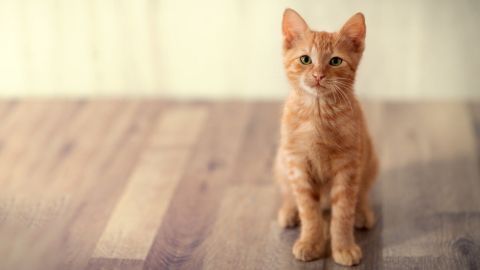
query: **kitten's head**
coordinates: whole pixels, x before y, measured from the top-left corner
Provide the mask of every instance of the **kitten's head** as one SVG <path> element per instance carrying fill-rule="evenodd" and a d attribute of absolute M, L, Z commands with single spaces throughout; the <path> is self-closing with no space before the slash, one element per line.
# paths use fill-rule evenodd
<path fill-rule="evenodd" d="M 298 13 L 291 9 L 286 9 L 284 13 L 282 26 L 284 41 L 284 63 L 288 79 L 293 86 L 315 96 L 320 96 L 327 95 L 341 89 L 351 89 L 355 76 L 356 70 L 360 61 L 364 48 L 364 41 L 366 32 L 366 28 L 363 13 L 358 13 L 352 16 L 344 25 L 340 31 L 334 33 L 322 32 L 317 32 L 310 29 L 306 23 Z"/>

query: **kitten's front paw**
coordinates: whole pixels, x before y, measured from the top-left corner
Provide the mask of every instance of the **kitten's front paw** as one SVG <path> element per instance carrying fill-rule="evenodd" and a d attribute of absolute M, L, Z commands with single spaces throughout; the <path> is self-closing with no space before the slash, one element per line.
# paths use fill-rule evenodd
<path fill-rule="evenodd" d="M 295 227 L 300 223 L 299 219 L 298 212 L 296 209 L 288 208 L 281 208 L 278 213 L 277 220 L 279 224 L 282 228 L 291 228 Z"/>
<path fill-rule="evenodd" d="M 362 257 L 362 252 L 359 246 L 355 244 L 352 245 L 347 247 L 337 248 L 332 250 L 332 255 L 335 262 L 341 265 L 350 266 L 359 264 Z"/>
<path fill-rule="evenodd" d="M 355 227 L 359 229 L 371 229 L 375 225 L 375 221 L 376 221 L 374 213 L 372 210 L 368 209 L 369 210 L 358 211 L 356 212 L 355 221 Z"/>
<path fill-rule="evenodd" d="M 293 253 L 296 259 L 303 261 L 311 261 L 320 258 L 324 256 L 325 250 L 325 245 L 324 241 L 309 241 L 297 240 L 294 245 L 293 248 Z"/>

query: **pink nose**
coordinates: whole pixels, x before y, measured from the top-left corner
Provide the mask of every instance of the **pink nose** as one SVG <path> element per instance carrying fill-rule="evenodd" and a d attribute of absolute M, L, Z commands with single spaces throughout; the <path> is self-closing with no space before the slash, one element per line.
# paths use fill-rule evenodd
<path fill-rule="evenodd" d="M 324 74 L 315 72 L 314 71 L 313 76 L 317 81 L 321 81 L 325 76 Z"/>

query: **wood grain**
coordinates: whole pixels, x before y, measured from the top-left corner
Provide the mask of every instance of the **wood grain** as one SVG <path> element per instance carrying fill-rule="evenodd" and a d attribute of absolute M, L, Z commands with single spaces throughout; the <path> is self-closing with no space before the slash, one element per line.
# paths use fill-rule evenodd
<path fill-rule="evenodd" d="M 468 104 L 469 106 L 470 111 L 472 119 L 472 123 L 475 131 L 476 139 L 475 141 L 476 143 L 477 160 L 480 168 L 480 105 L 479 103 L 472 102 Z"/>
<path fill-rule="evenodd" d="M 272 185 L 256 186 L 245 185 L 232 187 L 227 190 L 221 204 L 218 214 L 218 218 L 212 228 L 212 232 L 209 237 L 201 246 L 205 251 L 205 256 L 203 259 L 203 269 L 231 269 L 241 265 L 243 269 L 258 269 L 260 264 L 265 258 L 263 253 L 268 247 L 270 230 L 272 226 L 275 226 L 274 221 L 277 200 L 275 200 L 276 190 Z M 261 269 L 270 269 L 261 267 Z"/>
<path fill-rule="evenodd" d="M 208 112 L 205 108 L 183 107 L 165 110 L 159 119 L 158 123 L 154 123 L 155 129 L 151 134 L 144 150 L 141 154 L 122 196 L 118 202 L 101 237 L 92 256 L 103 258 L 116 258 L 142 260 L 146 258 L 157 229 L 160 225 L 177 183 L 184 172 L 188 167 L 187 161 L 205 121 Z"/>
<path fill-rule="evenodd" d="M 36 205 L 50 205 L 52 201 L 56 201 L 60 210 L 54 213 L 58 214 L 43 222 L 41 226 L 15 226 L 15 219 L 6 219 L 7 232 L 21 228 L 23 233 L 14 235 L 15 241 L 9 240 L 11 234 L 2 234 L 2 242 L 15 243 L 14 247 L 6 248 L 5 261 L 6 268 L 25 269 L 39 268 L 44 269 L 83 269 L 95 243 L 110 213 L 111 208 L 126 179 L 125 175 L 133 164 L 135 153 L 143 143 L 143 138 L 150 128 L 147 124 L 156 113 L 156 109 L 151 102 L 112 102 L 91 102 L 84 112 L 85 116 L 75 130 L 65 136 L 69 142 L 74 138 L 74 146 L 67 158 L 55 157 L 59 167 L 54 170 L 53 174 L 38 178 L 33 178 L 33 182 L 42 181 L 45 188 L 36 196 L 24 199 L 27 209 L 24 214 L 12 212 L 9 216 L 14 216 L 29 214 L 37 217 Z M 21 258 L 22 250 L 28 249 L 34 243 L 36 252 L 30 253 L 28 261 Z M 22 195 L 23 189 L 16 192 Z M 58 261 L 57 256 L 64 258 Z M 45 219 L 40 214 L 39 219 Z M 44 230 L 47 225 L 50 230 Z"/>
<path fill-rule="evenodd" d="M 201 102 L 179 103 L 154 100 L 34 100 L 0 101 L 0 269 L 303 269 L 347 269 L 337 265 L 329 258 L 307 263 L 296 261 L 291 254 L 292 244 L 298 236 L 298 229 L 283 230 L 274 222 L 280 196 L 271 176 L 272 162 L 278 140 L 280 104 L 276 102 Z M 356 231 L 356 237 L 364 252 L 364 261 L 354 269 L 476 269 L 480 267 L 480 181 L 480 105 L 475 102 L 364 102 L 367 117 L 381 161 L 381 173 L 372 195 L 378 223 L 372 231 Z"/>
<path fill-rule="evenodd" d="M 383 255 L 386 260 L 386 265 L 391 265 L 390 257 L 398 260 L 403 256 L 409 264 L 418 260 L 430 263 L 425 266 L 431 269 L 452 269 L 460 265 L 471 264 L 472 254 L 479 252 L 475 245 L 464 245 L 463 243 L 478 243 L 480 236 L 478 230 L 472 231 L 467 228 L 479 224 L 478 215 L 480 199 L 477 195 L 480 188 L 478 165 L 476 160 L 474 131 L 469 112 L 463 103 L 419 103 L 415 104 L 389 104 L 384 113 L 384 134 L 381 138 L 381 155 L 385 168 L 381 177 L 381 190 L 384 226 L 383 235 Z"/>
<path fill-rule="evenodd" d="M 251 114 L 250 106 L 240 103 L 221 103 L 212 106 L 204 131 L 201 135 L 195 153 L 192 157 L 189 166 L 177 187 L 176 194 L 172 199 L 171 206 L 165 215 L 164 220 L 159 230 L 145 263 L 145 269 L 164 269 L 201 268 L 202 260 L 189 260 L 194 253 L 204 253 L 204 249 L 196 249 L 211 232 L 211 226 L 214 222 L 224 190 L 229 184 L 233 165 L 241 146 L 242 139 L 245 133 L 245 127 Z M 198 258 L 203 256 L 194 256 Z"/>

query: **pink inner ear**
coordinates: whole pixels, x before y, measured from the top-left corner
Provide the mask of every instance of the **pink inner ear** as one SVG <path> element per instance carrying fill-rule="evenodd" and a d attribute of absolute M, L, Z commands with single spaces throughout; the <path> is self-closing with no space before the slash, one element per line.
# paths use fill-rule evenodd
<path fill-rule="evenodd" d="M 366 28 L 363 14 L 357 13 L 349 19 L 341 29 L 340 34 L 347 39 L 351 40 L 356 50 L 363 50 L 363 46 L 366 33 Z"/>
<path fill-rule="evenodd" d="M 291 9 L 286 9 L 283 16 L 282 28 L 284 36 L 287 41 L 291 41 L 301 36 L 308 30 L 308 26 L 301 16 L 298 13 Z"/>
<path fill-rule="evenodd" d="M 343 34 L 351 38 L 358 39 L 363 39 L 365 35 L 365 32 L 363 26 L 356 24 L 352 25 L 349 25 L 345 28 L 342 30 L 342 34 Z"/>

